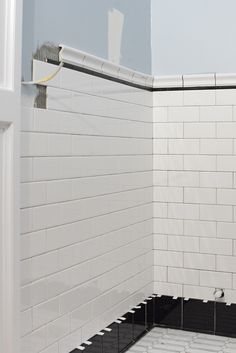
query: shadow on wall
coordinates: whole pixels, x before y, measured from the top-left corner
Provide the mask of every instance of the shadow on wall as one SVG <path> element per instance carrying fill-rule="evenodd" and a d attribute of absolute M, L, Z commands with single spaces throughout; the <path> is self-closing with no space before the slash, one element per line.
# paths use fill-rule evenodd
<path fill-rule="evenodd" d="M 151 9 L 150 0 L 101 0 L 97 1 L 91 0 L 69 0 L 65 1 L 59 0 L 24 0 L 23 46 L 23 68 L 24 76 L 29 75 L 30 65 L 32 57 L 32 53 L 45 42 L 51 42 L 57 45 L 61 43 L 86 51 L 90 53 L 142 72 L 151 73 L 151 48 L 150 13 Z"/>

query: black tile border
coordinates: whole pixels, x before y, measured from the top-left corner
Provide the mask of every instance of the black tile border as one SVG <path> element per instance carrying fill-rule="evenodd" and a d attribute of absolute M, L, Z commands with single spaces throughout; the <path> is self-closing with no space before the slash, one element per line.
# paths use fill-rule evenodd
<path fill-rule="evenodd" d="M 198 299 L 190 299 L 181 297 L 177 297 L 153 294 L 146 299 L 103 330 L 99 333 L 92 337 L 86 342 L 69 353 L 79 353 L 82 351 L 86 353 L 124 353 L 129 349 L 144 336 L 155 327 L 172 328 L 182 330 L 236 338 L 236 304 L 227 305 L 226 303 L 215 301 L 205 301 Z"/>

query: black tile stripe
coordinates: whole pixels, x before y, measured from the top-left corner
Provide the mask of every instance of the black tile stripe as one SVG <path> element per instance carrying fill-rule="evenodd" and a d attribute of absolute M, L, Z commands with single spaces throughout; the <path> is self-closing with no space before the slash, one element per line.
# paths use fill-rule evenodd
<path fill-rule="evenodd" d="M 204 302 L 202 300 L 194 299 L 174 298 L 171 296 L 162 296 L 152 295 L 143 302 L 137 305 L 132 311 L 127 313 L 122 316 L 125 320 L 119 320 L 120 323 L 114 322 L 108 327 L 112 331 L 103 330 L 103 335 L 94 335 L 89 341 L 93 343 L 90 345 L 83 344 L 80 346 L 85 348 L 82 352 L 89 353 L 124 353 L 141 338 L 154 327 L 158 327 L 173 328 L 183 330 L 217 335 L 229 337 L 236 337 L 236 304 L 226 305 L 227 303 L 210 301 Z M 81 353 L 80 349 L 75 349 L 69 353 Z"/>

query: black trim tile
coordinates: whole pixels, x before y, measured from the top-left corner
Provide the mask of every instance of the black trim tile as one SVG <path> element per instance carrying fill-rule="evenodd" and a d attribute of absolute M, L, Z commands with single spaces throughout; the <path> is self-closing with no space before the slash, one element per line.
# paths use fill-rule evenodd
<path fill-rule="evenodd" d="M 102 337 L 104 336 L 96 335 L 94 336 L 87 341 L 93 342 L 92 343 L 91 345 L 87 345 L 83 344 L 82 346 L 86 347 L 85 348 L 84 353 L 102 353 L 103 349 L 103 341 Z"/>
<path fill-rule="evenodd" d="M 154 323 L 154 318 L 155 302 L 155 298 L 149 298 L 147 301 L 147 319 L 146 317 L 147 329 L 149 330 L 153 327 Z"/>
<path fill-rule="evenodd" d="M 132 313 L 128 313 L 122 316 L 127 320 L 121 322 L 118 327 L 119 327 L 119 352 L 123 352 L 133 341 L 133 315 Z"/>
<path fill-rule="evenodd" d="M 159 326 L 163 326 L 173 328 L 181 328 L 181 324 L 182 320 L 181 321 L 182 311 L 182 298 L 173 299 L 173 297 L 169 296 L 163 296 L 159 297 L 155 297 L 155 311 L 154 320 L 155 324 Z"/>
<path fill-rule="evenodd" d="M 229 306 L 226 305 L 226 303 L 218 303 L 220 302 L 216 303 L 216 329 L 215 333 L 218 335 L 228 336 L 232 337 L 236 337 L 236 304 L 232 304 Z"/>
<path fill-rule="evenodd" d="M 107 327 L 111 329 L 111 332 L 104 331 L 103 340 L 103 353 L 118 353 L 118 347 L 119 331 L 119 327 L 118 329 L 119 324 L 114 322 L 109 326 Z"/>
<path fill-rule="evenodd" d="M 206 303 L 201 300 L 195 299 L 190 299 L 187 301 L 184 300 L 183 305 L 183 329 L 192 331 L 210 333 L 214 333 L 214 302 L 210 301 L 206 302 Z"/>
<path fill-rule="evenodd" d="M 136 308 L 134 309 L 135 313 L 134 312 L 133 330 L 133 336 L 134 340 L 138 338 L 139 336 L 143 335 L 146 330 L 147 326 L 146 325 L 146 304 L 141 303 L 136 307 L 141 307 L 137 309 Z"/>

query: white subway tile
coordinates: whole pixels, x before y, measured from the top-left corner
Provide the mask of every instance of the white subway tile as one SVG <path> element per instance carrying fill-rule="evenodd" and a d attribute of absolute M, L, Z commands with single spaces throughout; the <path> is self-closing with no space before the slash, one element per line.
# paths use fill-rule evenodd
<path fill-rule="evenodd" d="M 154 107 L 153 110 L 153 121 L 156 122 L 167 122 L 168 120 L 168 108 L 166 107 Z"/>
<path fill-rule="evenodd" d="M 91 303 L 88 303 L 87 305 L 81 306 L 70 314 L 71 326 L 71 330 L 73 331 L 85 325 L 87 322 L 92 320 L 92 314 L 91 307 L 92 307 Z"/>
<path fill-rule="evenodd" d="M 153 154 L 167 154 L 168 152 L 168 140 L 162 139 L 154 139 L 153 142 Z"/>
<path fill-rule="evenodd" d="M 154 249 L 157 250 L 155 249 L 162 250 L 167 250 L 168 246 L 167 243 L 168 245 L 168 239 L 167 235 L 155 234 L 154 235 Z"/>
<path fill-rule="evenodd" d="M 184 137 L 187 138 L 212 138 L 216 137 L 216 127 L 215 123 L 185 123 L 184 126 Z"/>
<path fill-rule="evenodd" d="M 167 219 L 156 219 L 158 218 L 154 219 L 154 233 L 159 234 L 165 234 L 182 235 L 183 233 L 183 220 Z"/>
<path fill-rule="evenodd" d="M 216 267 L 217 271 L 231 272 L 235 272 L 236 262 L 236 257 L 230 256 L 217 256 L 216 261 Z"/>
<path fill-rule="evenodd" d="M 196 106 L 207 105 L 215 105 L 216 100 L 215 95 L 215 91 L 213 90 L 192 90 L 188 91 L 184 91 L 184 105 Z"/>
<path fill-rule="evenodd" d="M 214 300 L 213 292 L 214 294 L 214 288 L 208 287 L 209 286 L 204 287 L 188 285 L 184 285 L 183 288 L 183 296 L 187 298 L 191 298 L 207 300 Z"/>
<path fill-rule="evenodd" d="M 21 155 L 22 157 L 26 157 L 33 156 L 31 157 L 38 156 L 47 156 L 48 154 L 48 150 L 49 136 L 46 134 L 24 132 L 22 133 L 21 134 Z"/>
<path fill-rule="evenodd" d="M 49 345 L 59 340 L 70 333 L 70 320 L 69 316 L 63 316 L 53 321 L 47 325 L 46 332 L 46 336 L 47 344 Z"/>
<path fill-rule="evenodd" d="M 203 253 L 213 254 L 226 255 L 232 255 L 232 240 L 226 239 L 220 239 L 204 238 L 200 238 L 200 252 Z"/>
<path fill-rule="evenodd" d="M 219 121 L 232 121 L 232 107 L 228 106 L 203 106 L 201 107 L 200 108 L 200 121 L 214 121 L 212 122 Z"/>
<path fill-rule="evenodd" d="M 217 170 L 219 171 L 228 172 L 233 171 L 231 172 L 236 171 L 236 156 L 218 156 L 217 159 Z"/>
<path fill-rule="evenodd" d="M 20 332 L 21 336 L 25 336 L 25 335 L 30 333 L 33 329 L 32 316 L 32 310 L 30 309 L 25 311 L 24 311 L 20 313 Z"/>
<path fill-rule="evenodd" d="M 44 183 L 38 182 L 40 183 L 22 183 L 21 186 L 21 206 L 22 208 L 27 207 L 32 207 L 41 205 L 46 204 L 46 187 L 45 183 Z"/>
<path fill-rule="evenodd" d="M 184 234 L 186 235 L 202 237 L 215 237 L 216 235 L 216 222 L 203 221 L 185 220 L 184 223 Z"/>
<path fill-rule="evenodd" d="M 185 170 L 202 171 L 216 171 L 216 157 L 214 156 L 194 156 L 196 155 L 191 156 L 185 155 L 184 158 L 184 168 Z"/>
<path fill-rule="evenodd" d="M 215 91 L 216 93 L 216 105 L 234 105 L 236 102 L 236 90 L 234 89 L 226 89 L 228 90 L 222 89 L 220 89 Z"/>
<path fill-rule="evenodd" d="M 154 282 L 157 281 L 163 282 L 167 282 L 167 267 L 163 266 L 154 266 Z"/>
<path fill-rule="evenodd" d="M 184 269 L 168 267 L 168 281 L 172 283 L 188 284 L 193 285 L 198 285 L 199 283 L 199 271 L 195 270 Z"/>
<path fill-rule="evenodd" d="M 168 185 L 171 186 L 190 186 L 194 187 L 195 186 L 199 186 L 199 174 L 198 172 L 180 171 L 169 171 L 168 174 Z"/>
<path fill-rule="evenodd" d="M 28 353 L 32 353 L 32 352 L 36 353 L 41 351 L 42 350 L 46 347 L 46 331 L 45 327 L 43 327 L 41 328 L 33 331 L 28 335 L 24 336 L 21 340 L 21 346 L 20 348 L 21 352 Z"/>
<path fill-rule="evenodd" d="M 168 206 L 168 216 L 169 218 L 182 219 L 199 219 L 199 206 L 185 203 L 187 204 L 181 204 L 169 203 Z"/>
<path fill-rule="evenodd" d="M 25 310 L 30 307 L 37 305 L 48 299 L 47 286 L 47 284 L 45 278 L 38 281 L 35 281 L 23 287 L 21 287 L 21 310 Z"/>
<path fill-rule="evenodd" d="M 199 252 L 199 239 L 198 237 L 184 236 L 175 236 L 171 235 L 173 236 L 168 236 L 168 250 L 172 251 L 191 252 Z"/>
<path fill-rule="evenodd" d="M 31 158 L 21 158 L 20 163 L 20 176 L 21 182 L 27 182 L 32 181 L 33 177 L 33 159 Z"/>
<path fill-rule="evenodd" d="M 60 224 L 61 214 L 61 205 L 59 204 L 51 204 L 53 205 L 49 205 L 37 207 L 36 206 L 33 210 L 33 228 L 34 230 L 38 230 L 46 228 L 55 226 Z"/>
<path fill-rule="evenodd" d="M 167 203 L 160 203 L 156 202 L 155 201 L 154 206 L 153 216 L 157 218 L 167 218 Z"/>
<path fill-rule="evenodd" d="M 41 304 L 33 308 L 33 325 L 34 329 L 35 329 L 55 319 L 59 316 L 59 299 L 57 298 Z"/>
<path fill-rule="evenodd" d="M 200 175 L 200 186 L 202 187 L 206 187 L 225 188 L 232 188 L 233 178 L 232 173 L 216 172 L 218 173 L 212 172 L 201 172 Z"/>
<path fill-rule="evenodd" d="M 236 122 L 226 122 L 222 123 L 217 123 L 217 138 L 235 138 L 236 130 Z"/>
<path fill-rule="evenodd" d="M 215 270 L 215 256 L 213 255 L 190 253 L 185 253 L 184 256 L 184 267 L 189 268 L 197 269 L 210 270 Z"/>
<path fill-rule="evenodd" d="M 44 350 L 39 353 L 58 353 L 58 343 L 56 343 L 50 346 Z"/>
<path fill-rule="evenodd" d="M 59 341 L 59 353 L 66 353 L 70 352 L 76 347 L 80 346 L 80 345 L 82 342 L 82 334 L 81 329 L 74 331 L 70 334 L 63 338 Z"/>
<path fill-rule="evenodd" d="M 225 273 L 209 271 L 200 271 L 200 285 L 202 286 L 206 286 L 222 288 L 232 288 L 232 274 L 230 273 Z"/>
<path fill-rule="evenodd" d="M 21 111 L 21 131 L 33 131 L 34 129 L 34 112 L 35 110 L 31 108 L 25 107 L 22 106 Z"/>
<path fill-rule="evenodd" d="M 178 297 L 182 297 L 183 293 L 181 284 L 167 283 L 168 282 L 155 281 L 154 284 L 154 292 L 159 294 L 160 295 L 166 295 Z"/>
<path fill-rule="evenodd" d="M 177 187 L 161 187 L 155 186 L 154 189 L 154 201 L 163 202 L 183 202 L 183 188 Z"/>
<path fill-rule="evenodd" d="M 183 124 L 181 123 L 154 123 L 154 127 L 153 128 L 154 130 L 153 135 L 154 133 L 154 138 L 183 138 Z"/>
<path fill-rule="evenodd" d="M 161 250 L 157 250 L 154 254 L 154 265 L 167 266 L 179 267 L 183 267 L 183 254 L 180 252 L 165 251 Z"/>
<path fill-rule="evenodd" d="M 21 234 L 26 233 L 32 232 L 33 230 L 33 209 L 31 208 L 27 208 L 25 209 L 21 209 L 20 212 L 20 220 L 21 218 L 20 230 Z"/>
<path fill-rule="evenodd" d="M 153 166 L 154 170 L 183 170 L 183 156 L 173 155 L 155 155 L 153 161 Z"/>
<path fill-rule="evenodd" d="M 182 122 L 199 121 L 199 108 L 195 107 L 169 107 L 168 112 L 168 121 L 171 122 Z"/>
<path fill-rule="evenodd" d="M 217 236 L 223 238 L 229 238 L 236 239 L 236 225 L 235 223 L 223 222 L 218 222 L 217 225 Z"/>
<path fill-rule="evenodd" d="M 46 251 L 46 231 L 45 230 L 26 234 L 21 236 L 20 244 L 21 248 L 21 259 L 26 259 L 41 254 Z"/>
<path fill-rule="evenodd" d="M 200 218 L 201 220 L 220 221 L 226 221 L 231 222 L 233 219 L 232 207 L 231 206 L 211 205 L 200 205 Z"/>
<path fill-rule="evenodd" d="M 211 204 L 215 204 L 216 202 L 216 191 L 215 189 L 203 188 L 184 188 L 184 202 L 189 203 Z"/>
<path fill-rule="evenodd" d="M 32 274 L 32 279 L 38 279 L 55 272 L 58 270 L 58 255 L 57 251 L 53 252 L 33 257 L 32 260 L 31 268 Z"/>
<path fill-rule="evenodd" d="M 218 189 L 217 192 L 217 202 L 218 204 L 229 205 L 235 205 L 236 201 L 236 190 L 234 189 Z"/>
<path fill-rule="evenodd" d="M 174 154 L 199 154 L 199 140 L 193 139 L 170 139 L 168 143 L 169 145 L 169 153 Z"/>
<path fill-rule="evenodd" d="M 210 154 L 217 155 L 223 155 L 232 154 L 233 152 L 233 141 L 228 139 L 217 139 L 219 140 L 213 139 L 204 139 L 200 140 L 200 152 L 201 154 L 205 154 L 212 155 Z"/>
<path fill-rule="evenodd" d="M 182 106 L 183 104 L 183 92 L 181 91 L 163 91 L 159 92 L 159 91 L 153 93 L 153 103 L 154 107 L 157 106 Z"/>
<path fill-rule="evenodd" d="M 157 186 L 167 186 L 167 171 L 154 171 L 153 174 L 153 184 Z"/>

